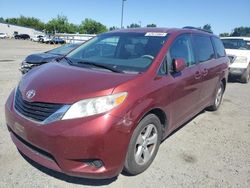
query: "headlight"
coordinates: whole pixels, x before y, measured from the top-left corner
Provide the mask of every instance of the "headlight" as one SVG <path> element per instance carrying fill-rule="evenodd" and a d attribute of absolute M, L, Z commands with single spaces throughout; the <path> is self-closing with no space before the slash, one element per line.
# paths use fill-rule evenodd
<path fill-rule="evenodd" d="M 62 120 L 69 119 L 84 117 L 85 117 L 102 113 L 106 112 L 122 104 L 127 96 L 127 92 L 123 92 L 121 93 L 117 93 L 117 94 L 100 97 L 82 100 L 75 103 L 69 108 L 62 118 Z"/>
<path fill-rule="evenodd" d="M 23 62 L 22 60 L 21 66 L 25 66 L 29 65 L 26 61 L 25 59 Z"/>
<path fill-rule="evenodd" d="M 247 57 L 241 56 L 237 56 L 235 60 L 235 63 L 246 63 L 247 61 Z"/>
<path fill-rule="evenodd" d="M 21 64 L 21 68 L 30 68 L 34 65 L 29 63 L 28 63 L 24 60 Z"/>

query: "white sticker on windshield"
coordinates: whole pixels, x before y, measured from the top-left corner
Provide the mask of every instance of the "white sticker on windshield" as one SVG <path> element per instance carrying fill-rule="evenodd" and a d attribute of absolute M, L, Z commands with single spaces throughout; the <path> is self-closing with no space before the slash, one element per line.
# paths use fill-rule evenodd
<path fill-rule="evenodd" d="M 155 36 L 160 37 L 164 37 L 168 34 L 165 32 L 148 32 L 144 35 L 147 36 Z"/>

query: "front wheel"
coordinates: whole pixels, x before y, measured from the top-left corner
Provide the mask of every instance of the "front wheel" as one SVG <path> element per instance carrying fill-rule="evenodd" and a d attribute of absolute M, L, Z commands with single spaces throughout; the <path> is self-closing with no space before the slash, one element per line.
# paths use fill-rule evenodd
<path fill-rule="evenodd" d="M 131 175 L 135 175 L 140 173 L 146 170 L 150 165 L 154 159 L 158 151 L 159 147 L 162 137 L 162 127 L 161 123 L 159 119 L 156 115 L 152 114 L 149 114 L 142 119 L 134 131 L 134 132 L 131 138 L 128 149 L 124 167 L 124 171 Z"/>
<path fill-rule="evenodd" d="M 221 81 L 220 84 L 217 89 L 215 97 L 213 103 L 213 105 L 209 106 L 207 109 L 211 111 L 215 111 L 218 110 L 219 107 L 222 101 L 224 90 L 225 89 L 223 84 Z"/>

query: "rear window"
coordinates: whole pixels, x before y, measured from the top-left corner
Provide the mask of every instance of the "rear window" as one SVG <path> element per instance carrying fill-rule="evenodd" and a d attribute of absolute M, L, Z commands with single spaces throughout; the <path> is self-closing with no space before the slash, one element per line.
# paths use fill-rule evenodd
<path fill-rule="evenodd" d="M 221 40 L 215 37 L 212 37 L 213 43 L 214 44 L 217 58 L 224 57 L 226 55 L 225 50 L 223 44 Z"/>
<path fill-rule="evenodd" d="M 211 40 L 210 41 L 210 37 L 206 36 L 194 36 L 194 44 L 196 49 L 198 61 L 200 62 L 204 62 L 213 59 L 215 56 Z"/>

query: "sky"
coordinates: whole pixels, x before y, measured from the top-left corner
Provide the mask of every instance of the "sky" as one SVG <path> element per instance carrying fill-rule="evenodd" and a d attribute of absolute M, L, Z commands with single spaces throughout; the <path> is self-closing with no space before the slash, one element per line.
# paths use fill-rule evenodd
<path fill-rule="evenodd" d="M 250 28 L 250 0 L 239 0 L 235 1 L 231 0 L 126 0 L 124 3 L 124 26 L 130 25 L 132 23 L 137 23 L 143 26 L 153 23 L 160 27 L 175 27 L 180 28 L 186 26 L 192 26 L 199 27 L 210 23 L 215 34 L 219 34 L 225 32 L 231 32 L 236 27 L 245 26 Z M 0 0 L 0 17 L 6 18 L 15 17 L 19 17 L 20 15 L 39 18 L 41 21 L 46 22 L 58 15 L 62 15 L 66 16 L 71 23 L 79 24 L 86 18 L 90 18 L 102 23 L 108 27 L 115 26 L 120 27 L 121 21 L 121 10 L 122 0 L 22 0 Z"/>

